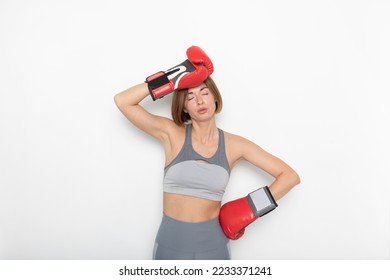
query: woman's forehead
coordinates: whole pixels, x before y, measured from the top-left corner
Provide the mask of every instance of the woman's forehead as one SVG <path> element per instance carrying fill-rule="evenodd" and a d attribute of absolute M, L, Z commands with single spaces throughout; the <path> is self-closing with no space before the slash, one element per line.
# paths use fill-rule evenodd
<path fill-rule="evenodd" d="M 195 87 L 189 88 L 188 91 L 189 95 L 191 93 L 198 92 L 205 88 L 206 88 L 208 87 L 204 84 L 206 83 L 203 83 Z"/>

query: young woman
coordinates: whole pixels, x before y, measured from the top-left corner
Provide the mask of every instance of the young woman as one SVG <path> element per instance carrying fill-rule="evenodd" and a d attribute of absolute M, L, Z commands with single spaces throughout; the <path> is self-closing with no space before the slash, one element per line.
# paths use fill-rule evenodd
<path fill-rule="evenodd" d="M 275 200 L 279 199 L 301 181 L 296 172 L 283 161 L 270 154 L 254 143 L 242 137 L 223 131 L 217 127 L 215 117 L 222 109 L 222 99 L 219 91 L 212 78 L 208 76 L 204 81 L 198 82 L 192 87 L 175 89 L 172 104 L 172 119 L 152 114 L 144 109 L 139 103 L 150 94 L 154 97 L 150 85 L 146 82 L 134 86 L 116 95 L 114 99 L 120 111 L 137 127 L 161 142 L 165 152 L 165 164 L 163 186 L 163 215 L 160 227 L 156 237 L 153 259 L 230 259 L 229 240 L 222 229 L 218 217 L 220 212 L 222 197 L 229 179 L 230 172 L 237 162 L 241 160 L 246 160 L 273 176 L 275 180 L 269 185 L 269 190 Z M 200 76 L 196 73 L 196 80 Z"/>

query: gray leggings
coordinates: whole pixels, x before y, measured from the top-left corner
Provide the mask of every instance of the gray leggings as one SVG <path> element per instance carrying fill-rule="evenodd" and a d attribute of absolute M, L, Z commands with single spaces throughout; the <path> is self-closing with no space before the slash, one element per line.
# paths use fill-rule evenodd
<path fill-rule="evenodd" d="M 165 215 L 163 215 L 162 221 L 156 237 L 153 255 L 153 260 L 230 260 L 230 250 L 229 243 L 220 226 L 218 218 L 203 222 L 193 223 L 179 221 Z"/>

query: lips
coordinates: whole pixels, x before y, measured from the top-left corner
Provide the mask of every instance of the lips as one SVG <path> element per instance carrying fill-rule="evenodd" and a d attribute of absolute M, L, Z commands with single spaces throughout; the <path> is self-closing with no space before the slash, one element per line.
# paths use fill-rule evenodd
<path fill-rule="evenodd" d="M 200 114 L 203 114 L 207 112 L 208 109 L 206 108 L 201 108 L 198 110 L 196 111 Z"/>

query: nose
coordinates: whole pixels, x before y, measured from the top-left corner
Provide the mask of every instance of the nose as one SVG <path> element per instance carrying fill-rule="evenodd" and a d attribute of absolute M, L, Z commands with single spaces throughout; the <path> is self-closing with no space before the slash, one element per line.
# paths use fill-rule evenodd
<path fill-rule="evenodd" d="M 203 104 L 203 100 L 202 96 L 198 96 L 197 99 L 197 101 L 198 105 Z"/>

